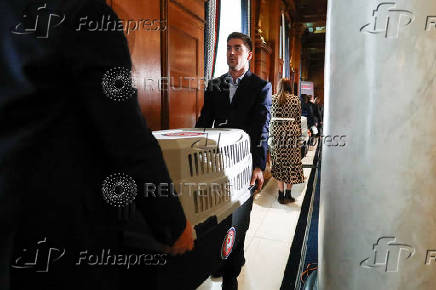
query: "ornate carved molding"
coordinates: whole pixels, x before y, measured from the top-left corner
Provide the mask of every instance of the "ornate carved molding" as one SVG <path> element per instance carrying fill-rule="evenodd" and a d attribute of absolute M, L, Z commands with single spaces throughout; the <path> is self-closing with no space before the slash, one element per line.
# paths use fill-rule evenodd
<path fill-rule="evenodd" d="M 255 40 L 255 48 L 257 49 L 261 49 L 268 53 L 268 55 L 270 55 L 272 54 L 272 50 L 271 46 L 267 43 L 259 32 L 260 31 L 256 31 Z"/>

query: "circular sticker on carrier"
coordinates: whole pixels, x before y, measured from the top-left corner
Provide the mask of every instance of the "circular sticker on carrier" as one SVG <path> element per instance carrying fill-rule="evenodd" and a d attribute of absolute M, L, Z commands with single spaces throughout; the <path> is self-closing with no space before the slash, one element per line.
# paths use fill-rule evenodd
<path fill-rule="evenodd" d="M 236 231 L 234 227 L 231 227 L 227 232 L 226 236 L 223 242 L 221 250 L 221 258 L 223 259 L 227 259 L 230 254 L 231 254 L 236 237 Z"/>
<path fill-rule="evenodd" d="M 195 132 L 173 132 L 175 133 L 170 133 L 162 134 L 163 136 L 174 137 L 183 137 L 200 136 L 205 135 L 205 133 Z"/>

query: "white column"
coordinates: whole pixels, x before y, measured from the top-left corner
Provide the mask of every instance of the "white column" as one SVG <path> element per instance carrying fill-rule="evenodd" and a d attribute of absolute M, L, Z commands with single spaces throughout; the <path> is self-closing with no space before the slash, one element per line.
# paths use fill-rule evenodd
<path fill-rule="evenodd" d="M 323 290 L 349 290 L 436 289 L 436 0 L 400 0 L 383 2 L 370 0 L 330 0 L 327 14 L 326 87 L 325 126 L 324 135 L 345 136 L 338 146 L 326 146 L 338 144 L 325 137 L 323 149 L 319 238 L 319 287 Z"/>

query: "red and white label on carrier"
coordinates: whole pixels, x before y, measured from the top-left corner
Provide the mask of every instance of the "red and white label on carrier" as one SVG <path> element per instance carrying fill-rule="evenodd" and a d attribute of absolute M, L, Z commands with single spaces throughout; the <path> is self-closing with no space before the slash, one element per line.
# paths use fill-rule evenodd
<path fill-rule="evenodd" d="M 226 236 L 223 242 L 221 250 L 221 258 L 223 259 L 227 259 L 230 254 L 231 254 L 232 250 L 236 237 L 236 231 L 234 227 L 231 227 L 227 232 Z"/>
<path fill-rule="evenodd" d="M 175 133 L 170 133 L 162 134 L 163 136 L 174 137 L 183 137 L 200 136 L 205 135 L 205 133 L 199 132 L 173 132 Z"/>

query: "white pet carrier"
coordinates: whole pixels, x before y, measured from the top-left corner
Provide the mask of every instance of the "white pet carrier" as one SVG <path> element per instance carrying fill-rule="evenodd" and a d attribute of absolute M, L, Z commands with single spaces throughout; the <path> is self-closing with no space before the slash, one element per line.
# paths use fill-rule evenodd
<path fill-rule="evenodd" d="M 178 194 L 186 216 L 193 226 L 203 222 L 211 216 L 216 216 L 218 224 L 227 217 L 250 197 L 250 182 L 252 171 L 252 157 L 250 151 L 250 136 L 240 129 L 193 129 L 181 129 L 154 131 L 153 134 L 160 144 L 166 164 L 173 182 L 174 190 Z"/>

